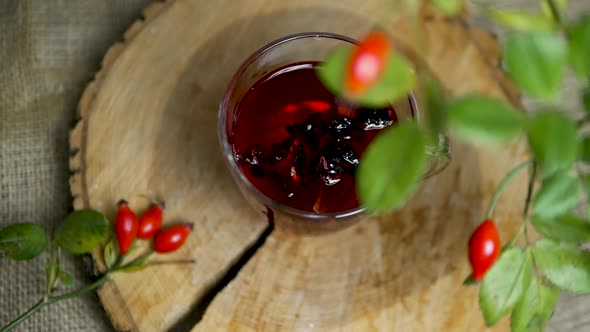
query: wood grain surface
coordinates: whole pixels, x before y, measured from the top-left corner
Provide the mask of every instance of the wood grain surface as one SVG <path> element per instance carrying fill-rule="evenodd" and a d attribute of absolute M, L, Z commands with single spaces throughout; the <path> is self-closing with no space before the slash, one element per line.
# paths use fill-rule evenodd
<path fill-rule="evenodd" d="M 103 68 L 83 94 L 79 108 L 81 120 L 71 134 L 71 146 L 77 153 L 70 159 L 70 168 L 81 170 L 70 179 L 75 208 L 97 208 L 113 218 L 117 201 L 124 196 L 138 212 L 148 207 L 146 196 L 167 200 L 166 223 L 193 221 L 197 229 L 185 248 L 167 259 L 197 259 L 194 265 L 160 265 L 141 272 L 117 275 L 98 293 L 116 328 L 134 331 L 184 331 L 240 331 L 485 331 L 477 303 L 477 288 L 464 288 L 461 283 L 468 272 L 465 250 L 468 236 L 484 216 L 486 204 L 504 173 L 526 156 L 525 144 L 519 143 L 505 150 L 479 150 L 454 143 L 452 162 L 442 174 L 425 181 L 417 195 L 399 213 L 366 220 L 344 231 L 319 237 L 298 237 L 275 231 L 225 288 L 216 294 L 202 317 L 198 304 L 265 229 L 266 220 L 249 207 L 232 182 L 219 153 L 216 134 L 217 106 L 227 82 L 241 62 L 259 47 L 279 37 L 301 31 L 330 31 L 357 37 L 378 22 L 389 26 L 395 37 L 413 46 L 415 39 L 403 18 L 394 22 L 381 20 L 389 0 L 353 1 L 280 1 L 262 0 L 205 2 L 196 0 L 180 0 L 154 4 L 145 11 L 146 20 L 136 23 L 127 33 L 123 42 L 112 47 L 103 61 Z M 427 10 L 420 20 L 428 47 L 426 60 L 451 93 L 479 92 L 516 102 L 519 98 L 498 68 L 499 50 L 496 40 L 487 32 L 469 26 L 459 19 L 449 19 Z M 497 219 L 504 239 L 514 233 L 524 195 L 525 175 L 510 185 L 498 204 Z M 102 257 L 98 251 L 93 257 L 101 270 Z M 494 330 L 509 330 L 505 319 Z"/>

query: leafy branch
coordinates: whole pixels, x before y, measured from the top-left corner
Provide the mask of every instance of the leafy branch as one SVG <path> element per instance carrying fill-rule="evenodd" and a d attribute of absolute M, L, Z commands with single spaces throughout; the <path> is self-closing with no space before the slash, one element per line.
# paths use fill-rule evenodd
<path fill-rule="evenodd" d="M 164 253 L 176 251 L 185 241 L 192 228 L 185 224 L 171 226 L 161 230 L 163 204 L 157 204 L 145 213 L 139 220 L 132 211 L 125 206 L 125 214 L 121 213 L 121 206 L 114 226 L 101 212 L 93 210 L 81 210 L 70 213 L 58 227 L 52 231 L 50 240 L 41 226 L 30 223 L 21 223 L 8 226 L 0 230 L 0 253 L 19 261 L 33 259 L 48 249 L 46 269 L 46 289 L 44 295 L 37 303 L 11 322 L 0 328 L 0 332 L 9 331 L 46 306 L 94 291 L 103 286 L 116 273 L 137 271 L 151 265 L 193 263 L 195 261 L 164 261 L 151 263 L 147 261 L 154 252 Z M 87 254 L 98 248 L 103 248 L 103 255 L 107 268 L 97 280 L 90 284 L 61 294 L 55 294 L 61 286 L 72 286 L 73 277 L 62 269 L 61 258 L 61 250 L 76 255 Z M 149 249 L 145 253 L 132 258 L 131 251 L 122 253 L 119 244 L 122 240 L 133 242 L 139 234 L 144 239 L 154 238 L 153 249 Z M 122 222 L 130 222 L 135 234 L 118 232 L 116 226 Z M 116 235 L 112 236 L 114 227 Z"/>
<path fill-rule="evenodd" d="M 371 212 L 384 213 L 400 208 L 410 197 L 428 166 L 423 155 L 431 150 L 438 137 L 448 135 L 469 144 L 481 146 L 503 146 L 525 137 L 533 157 L 509 171 L 490 200 L 487 217 L 470 239 L 470 259 L 475 273 L 466 280 L 467 285 L 481 279 L 480 304 L 486 323 L 493 326 L 503 315 L 510 313 L 512 331 L 541 331 L 548 321 L 561 290 L 584 294 L 590 293 L 590 254 L 580 246 L 590 241 L 590 222 L 574 214 L 583 190 L 590 195 L 590 176 L 582 171 L 590 161 L 590 140 L 581 129 L 590 122 L 590 14 L 571 21 L 564 13 L 568 2 L 564 0 L 542 0 L 536 13 L 478 7 L 477 12 L 513 30 L 503 43 L 504 70 L 523 94 L 538 101 L 537 108 L 519 110 L 504 101 L 477 94 L 449 97 L 435 77 L 418 67 L 423 65 L 425 56 L 420 48 L 412 56 L 419 58 L 413 63 L 401 60 L 408 56 L 399 50 L 388 53 L 381 69 L 382 78 L 368 82 L 365 90 L 373 93 L 351 95 L 340 87 L 358 72 L 356 58 L 349 55 L 362 51 L 377 56 L 362 39 L 356 51 L 341 49 L 328 58 L 318 70 L 319 76 L 328 88 L 341 97 L 362 105 L 386 106 L 417 88 L 423 95 L 428 126 L 403 122 L 386 129 L 370 145 L 361 160 L 357 174 L 357 189 L 360 200 Z M 518 173 L 527 168 L 531 169 L 520 229 L 517 235 L 505 244 L 498 257 L 500 243 L 493 219 L 495 206 L 503 190 Z M 578 94 L 586 113 L 582 120 L 574 121 L 560 104 L 564 74 L 568 68 L 575 74 L 582 88 Z M 429 0 L 432 4 L 451 16 L 461 10 L 461 0 Z M 529 225 L 545 238 L 536 242 L 529 235 Z M 523 245 L 516 246 L 522 235 L 525 241 Z M 414 0 L 413 8 L 423 3 Z M 414 72 L 416 76 L 400 74 Z"/>

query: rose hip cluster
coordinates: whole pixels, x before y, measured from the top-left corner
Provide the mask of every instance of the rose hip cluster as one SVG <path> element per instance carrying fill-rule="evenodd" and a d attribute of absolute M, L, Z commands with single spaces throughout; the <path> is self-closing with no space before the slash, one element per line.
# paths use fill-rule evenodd
<path fill-rule="evenodd" d="M 118 211 L 114 227 L 119 247 L 120 253 L 124 255 L 129 252 L 132 245 L 136 238 L 146 240 L 153 237 L 153 248 L 155 252 L 162 253 L 170 253 L 180 248 L 185 242 L 192 230 L 192 224 L 180 224 L 161 229 L 163 218 L 164 204 L 160 203 L 154 203 L 139 219 L 129 206 L 127 201 L 121 200 L 118 204 Z"/>

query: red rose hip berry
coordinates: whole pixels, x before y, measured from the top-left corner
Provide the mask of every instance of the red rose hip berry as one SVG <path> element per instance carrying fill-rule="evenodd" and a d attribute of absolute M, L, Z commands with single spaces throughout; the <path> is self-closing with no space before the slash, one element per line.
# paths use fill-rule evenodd
<path fill-rule="evenodd" d="M 154 238 L 154 250 L 159 253 L 169 253 L 175 251 L 181 247 L 187 239 L 193 228 L 192 224 L 180 224 L 163 229 L 157 232 Z"/>
<path fill-rule="evenodd" d="M 136 237 L 138 230 L 138 221 L 137 217 L 133 211 L 129 207 L 127 201 L 121 200 L 118 204 L 118 211 L 114 227 L 119 247 L 120 254 L 126 254 L 131 247 Z"/>
<path fill-rule="evenodd" d="M 163 215 L 164 205 L 160 203 L 155 204 L 148 210 L 139 218 L 139 225 L 137 235 L 138 238 L 143 239 L 148 239 L 154 236 L 161 226 L 163 221 Z"/>
<path fill-rule="evenodd" d="M 474 232 L 470 238 L 468 248 L 469 246 L 469 258 L 473 273 L 473 279 L 477 281 L 481 280 L 497 259 L 501 250 L 501 244 L 499 234 L 495 224 L 492 220 L 488 219 L 483 222 Z"/>
<path fill-rule="evenodd" d="M 383 73 L 387 63 L 387 59 L 392 48 L 391 40 L 382 32 L 375 31 L 365 36 L 352 52 L 346 72 L 345 83 L 345 87 L 347 92 L 353 95 L 361 93 L 370 87 Z"/>

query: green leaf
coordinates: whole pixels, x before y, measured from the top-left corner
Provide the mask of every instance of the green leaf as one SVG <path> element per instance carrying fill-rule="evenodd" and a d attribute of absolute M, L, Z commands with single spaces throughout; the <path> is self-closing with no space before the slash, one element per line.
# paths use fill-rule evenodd
<path fill-rule="evenodd" d="M 120 254 L 119 251 L 118 244 L 116 238 L 112 238 L 105 246 L 103 254 L 104 256 L 105 263 L 108 269 L 111 269 L 117 260 Z"/>
<path fill-rule="evenodd" d="M 574 25 L 569 31 L 569 62 L 576 73 L 582 78 L 590 77 L 590 16 L 586 16 Z"/>
<path fill-rule="evenodd" d="M 337 47 L 329 53 L 325 60 L 316 67 L 316 73 L 321 82 L 326 86 L 326 88 L 336 95 L 341 96 L 343 95 L 344 85 L 344 79 L 347 63 L 352 51 L 352 47 Z"/>
<path fill-rule="evenodd" d="M 42 253 L 48 246 L 48 240 L 44 229 L 39 225 L 32 223 L 20 223 L 16 224 L 10 225 L 0 230 L 0 254 L 5 254 L 9 257 L 15 260 L 28 260 L 36 257 Z"/>
<path fill-rule="evenodd" d="M 463 4 L 463 0 L 430 0 L 431 4 L 443 12 L 448 15 L 456 15 L 461 9 Z"/>
<path fill-rule="evenodd" d="M 424 174 L 427 164 L 426 145 L 428 141 L 426 135 L 420 130 L 415 122 L 406 121 L 385 129 L 371 142 L 362 156 L 357 172 L 357 185 L 359 197 L 362 203 L 370 211 L 383 213 L 399 207 L 409 198 L 419 185 L 419 181 Z"/>
<path fill-rule="evenodd" d="M 532 265 L 530 256 L 521 248 L 514 248 L 508 250 L 501 255 L 498 260 L 487 273 L 480 288 L 479 300 L 481 309 L 487 326 L 492 326 L 503 316 L 512 310 L 512 309 L 521 298 L 524 292 L 528 287 L 530 283 L 532 272 Z"/>
<path fill-rule="evenodd" d="M 546 285 L 540 278 L 533 276 L 530 284 L 524 295 L 515 307 L 511 317 L 511 328 L 512 332 L 542 332 L 546 324 L 549 320 L 559 297 L 560 290 L 550 285 Z"/>
<path fill-rule="evenodd" d="M 387 106 L 399 99 L 409 94 L 416 80 L 416 75 L 413 65 L 404 57 L 400 54 L 394 52 L 389 59 L 384 72 L 380 79 L 365 93 L 352 100 L 358 102 L 363 105 L 374 107 Z"/>
<path fill-rule="evenodd" d="M 59 277 L 60 275 L 60 279 L 64 285 L 69 286 L 73 284 L 73 280 L 72 276 L 68 273 L 64 271 L 61 271 Z"/>
<path fill-rule="evenodd" d="M 496 144 L 505 143 L 516 137 L 523 128 L 523 115 L 511 106 L 498 100 L 482 96 L 470 95 L 451 102 L 446 109 L 449 126 L 453 132 L 466 141 L 485 144 Z"/>
<path fill-rule="evenodd" d="M 549 5 L 546 0 L 542 0 L 540 1 L 541 7 L 540 5 L 542 13 L 547 17 L 547 18 L 554 19 L 552 12 Z M 564 10 L 567 8 L 568 0 L 555 0 L 554 2 L 556 3 L 558 10 L 562 12 Z"/>
<path fill-rule="evenodd" d="M 577 205 L 580 195 L 580 184 L 577 178 L 565 171 L 561 171 L 543 180 L 542 185 L 535 197 L 533 203 L 535 216 L 546 220 L 551 219 L 564 214 Z"/>
<path fill-rule="evenodd" d="M 529 141 L 536 158 L 541 165 L 543 178 L 561 169 L 569 169 L 573 164 L 577 157 L 578 146 L 577 141 L 576 125 L 565 113 L 554 111 L 556 112 L 542 112 L 535 115 L 529 122 L 528 131 Z"/>
<path fill-rule="evenodd" d="M 558 36 L 550 33 L 538 31 L 532 31 L 530 32 L 518 33 L 511 36 L 507 39 L 504 45 L 504 56 L 506 69 L 513 80 L 520 88 L 532 96 L 544 99 L 554 99 L 558 94 L 563 75 L 563 69 L 567 59 L 567 52 L 565 44 Z"/>
<path fill-rule="evenodd" d="M 499 9 L 490 9 L 487 13 L 490 18 L 496 22 L 509 28 L 520 31 L 538 30 L 549 31 L 553 29 L 555 25 L 552 19 L 541 15 L 529 13 L 517 10 Z"/>
<path fill-rule="evenodd" d="M 99 212 L 94 210 L 81 210 L 73 212 L 67 216 L 56 232 L 56 241 L 59 246 L 70 253 L 78 255 L 88 253 L 106 241 L 109 235 L 110 224 L 106 217 Z"/>
<path fill-rule="evenodd" d="M 582 243 L 590 240 L 590 224 L 584 221 L 571 213 L 551 219 L 533 218 L 532 222 L 536 229 L 546 237 L 559 241 L 581 244 Z"/>
<path fill-rule="evenodd" d="M 378 81 L 364 93 L 358 96 L 350 96 L 345 94 L 344 87 L 344 76 L 352 49 L 349 47 L 340 47 L 334 49 L 322 63 L 317 68 L 317 75 L 325 86 L 334 94 L 366 106 L 377 107 L 391 104 L 396 100 L 409 94 L 416 80 L 413 65 L 404 57 L 400 53 L 393 52 L 387 62 L 385 70 Z"/>
<path fill-rule="evenodd" d="M 535 243 L 533 250 L 533 255 L 537 268 L 555 285 L 562 289 L 581 294 L 585 294 L 590 293 L 590 253 L 582 251 L 575 246 L 555 242 L 548 239 L 544 239 Z"/>

